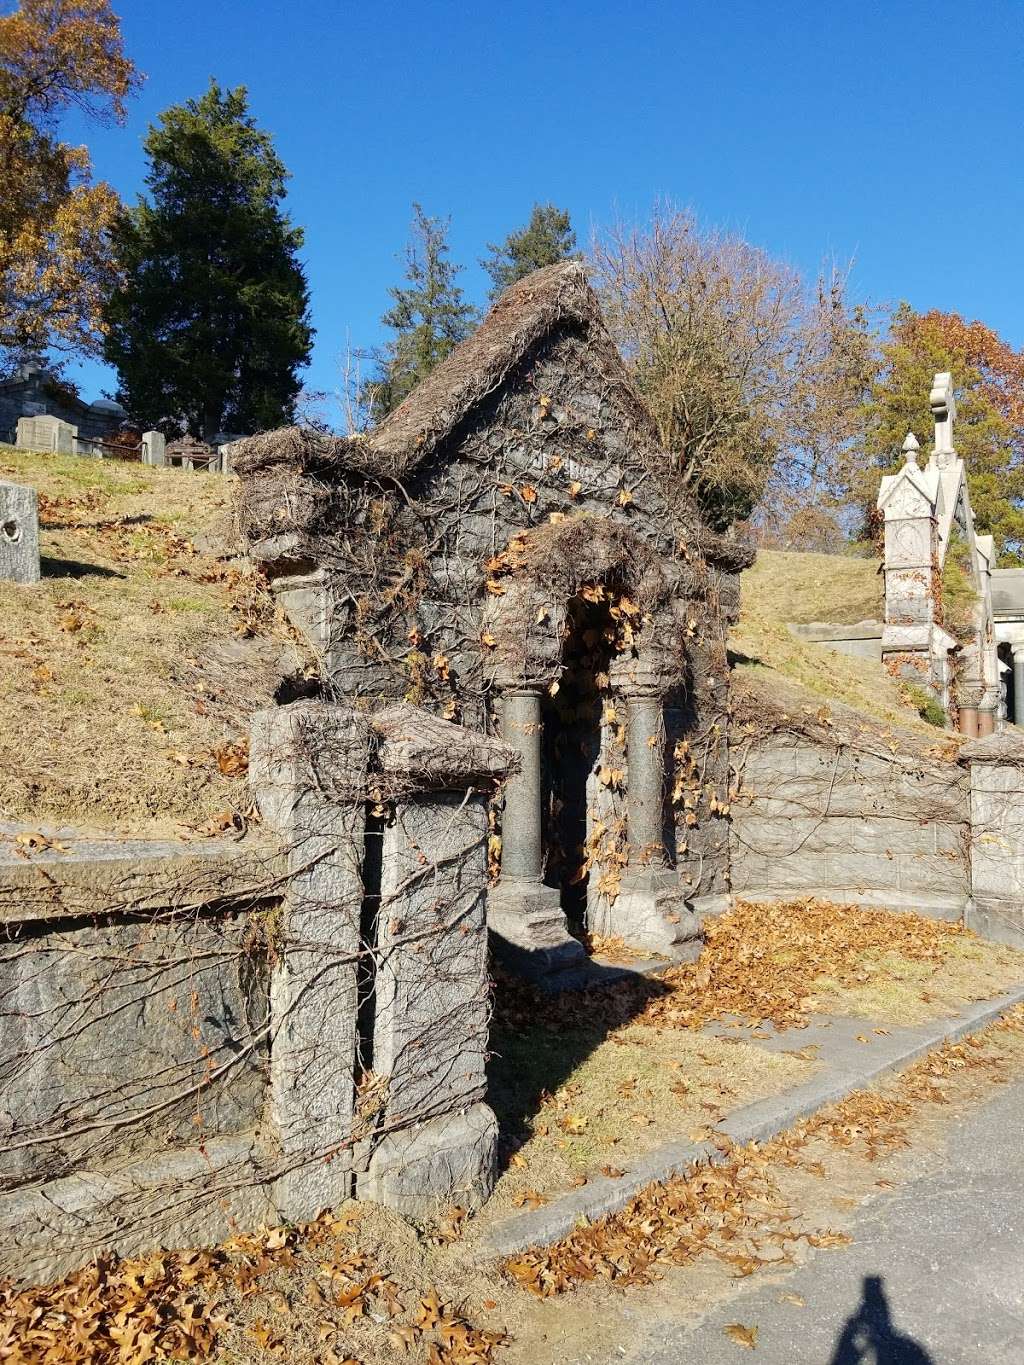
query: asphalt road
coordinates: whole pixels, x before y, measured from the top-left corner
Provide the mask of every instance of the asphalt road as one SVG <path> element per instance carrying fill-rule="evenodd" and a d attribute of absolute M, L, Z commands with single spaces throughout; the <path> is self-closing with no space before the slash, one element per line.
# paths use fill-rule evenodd
<path fill-rule="evenodd" d="M 632 1311 L 627 1295 L 607 1326 L 608 1354 L 588 1353 L 572 1361 L 606 1365 L 832 1365 L 1024 1365 L 1024 1084 L 1024 1080 L 999 1089 L 992 1099 L 960 1120 L 941 1168 L 931 1168 L 862 1209 L 853 1228 L 855 1240 L 845 1251 L 822 1252 L 781 1280 L 768 1283 L 752 1276 L 742 1294 L 692 1326 L 674 1322 L 663 1312 L 655 1318 Z M 757 1347 L 749 1351 L 726 1337 L 724 1326 L 737 1321 L 758 1326 Z M 799 1294 L 807 1302 L 803 1310 L 779 1301 L 780 1292 Z"/>

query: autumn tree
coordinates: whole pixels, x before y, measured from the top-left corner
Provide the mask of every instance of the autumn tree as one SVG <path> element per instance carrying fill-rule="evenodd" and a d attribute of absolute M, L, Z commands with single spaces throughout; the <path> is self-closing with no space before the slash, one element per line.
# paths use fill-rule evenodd
<path fill-rule="evenodd" d="M 852 471 L 851 485 L 867 525 L 881 474 L 899 467 L 901 445 L 908 431 L 914 431 L 924 446 L 933 426 L 929 397 L 934 373 L 948 371 L 953 379 L 958 414 L 953 431 L 955 449 L 965 463 L 976 530 L 993 535 L 1001 564 L 1024 563 L 1024 351 L 1016 351 L 984 323 L 935 310 L 919 313 L 904 302 L 894 314 L 882 352 L 883 366 L 870 392 L 867 408 L 866 458 L 861 469 Z"/>
<path fill-rule="evenodd" d="M 250 115 L 244 86 L 228 91 L 213 81 L 204 96 L 167 109 L 144 141 L 150 166 L 145 181 L 149 194 L 123 215 L 115 235 L 126 279 L 109 301 L 105 357 L 119 371 L 119 399 L 137 424 L 187 431 L 208 439 L 220 431 L 248 432 L 290 423 L 301 386 L 298 371 L 307 363 L 312 340 L 305 273 L 298 255 L 304 237 L 282 208 L 288 174 L 270 139 Z"/>
<path fill-rule="evenodd" d="M 761 517 L 783 522 L 802 509 L 835 501 L 844 487 L 844 454 L 858 437 L 864 391 L 874 370 L 874 343 L 866 314 L 849 301 L 845 276 L 832 269 L 810 286 L 798 272 L 739 238 L 702 229 L 690 212 L 659 204 L 647 228 L 616 225 L 593 247 L 592 268 L 608 323 L 657 422 L 664 447 L 681 482 L 690 489 L 712 525 L 722 529 L 760 509 Z"/>
<path fill-rule="evenodd" d="M 474 310 L 465 299 L 458 278 L 462 268 L 449 260 L 448 221 L 427 215 L 419 203 L 414 203 L 411 236 L 406 249 L 406 273 L 404 283 L 389 289 L 393 304 L 381 317 L 382 324 L 394 332 L 393 338 L 373 356 L 378 373 L 365 384 L 363 398 L 376 421 L 394 409 L 429 372 L 469 335 L 475 320 Z"/>
<path fill-rule="evenodd" d="M 573 256 L 576 251 L 576 235 L 572 227 L 569 213 L 551 203 L 534 205 L 529 222 L 522 230 L 510 232 L 501 245 L 488 243 L 489 256 L 480 262 L 493 281 L 489 296 L 492 302 L 509 286 L 533 271 Z"/>
<path fill-rule="evenodd" d="M 14 12 L 0 16 L 0 357 L 6 365 L 29 353 L 51 349 L 95 354 L 101 346 L 103 301 L 117 279 L 110 234 L 120 203 L 110 185 L 93 181 L 89 150 L 59 140 L 60 117 L 71 108 L 99 123 L 122 123 L 127 100 L 140 83 L 140 76 L 124 52 L 119 22 L 106 0 L 24 0 Z"/>

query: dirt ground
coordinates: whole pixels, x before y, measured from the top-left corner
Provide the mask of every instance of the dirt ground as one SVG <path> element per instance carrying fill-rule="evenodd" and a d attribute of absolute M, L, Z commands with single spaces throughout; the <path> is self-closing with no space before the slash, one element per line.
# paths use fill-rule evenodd
<path fill-rule="evenodd" d="M 260 576 L 232 557 L 231 502 L 234 480 L 213 474 L 147 468 L 134 463 L 31 454 L 0 445 L 0 479 L 30 484 L 39 491 L 42 579 L 38 585 L 0 584 L 0 763 L 6 775 L 0 802 L 0 815 L 15 820 L 68 822 L 98 829 L 161 833 L 203 831 L 245 805 L 248 721 L 255 708 L 271 704 L 282 674 L 302 671 L 309 662 L 277 613 Z"/>

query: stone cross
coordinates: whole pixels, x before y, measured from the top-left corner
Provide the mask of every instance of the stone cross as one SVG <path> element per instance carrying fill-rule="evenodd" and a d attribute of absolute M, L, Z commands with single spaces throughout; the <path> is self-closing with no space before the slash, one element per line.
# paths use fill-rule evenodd
<path fill-rule="evenodd" d="M 953 439 L 953 423 L 957 414 L 951 374 L 947 372 L 940 372 L 934 376 L 929 401 L 935 421 L 935 433 L 934 448 L 936 456 L 949 455 L 954 454 Z"/>

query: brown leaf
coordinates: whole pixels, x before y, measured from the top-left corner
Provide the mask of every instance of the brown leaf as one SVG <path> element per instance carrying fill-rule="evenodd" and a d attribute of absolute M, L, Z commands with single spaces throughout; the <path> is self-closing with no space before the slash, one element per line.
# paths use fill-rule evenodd
<path fill-rule="evenodd" d="M 724 1331 L 727 1336 L 738 1345 L 747 1349 L 752 1349 L 756 1348 L 758 1337 L 758 1326 L 748 1326 L 738 1323 L 725 1325 Z"/>

